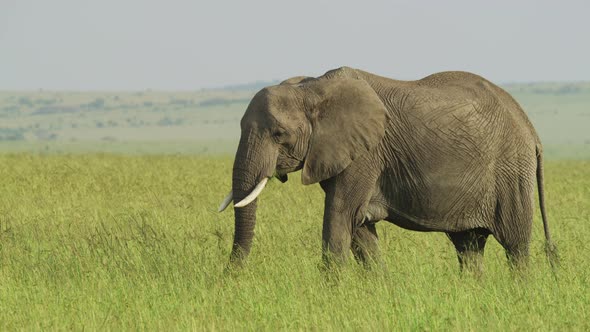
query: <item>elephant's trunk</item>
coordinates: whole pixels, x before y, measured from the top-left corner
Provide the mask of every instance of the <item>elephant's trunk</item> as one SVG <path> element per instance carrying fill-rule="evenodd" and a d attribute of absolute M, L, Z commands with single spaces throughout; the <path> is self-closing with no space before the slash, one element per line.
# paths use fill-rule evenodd
<path fill-rule="evenodd" d="M 254 237 L 254 230 L 256 222 L 256 216 L 257 202 L 255 201 L 242 208 L 235 208 L 235 230 L 232 250 L 230 260 L 233 263 L 241 263 L 248 255 L 250 251 L 253 237 Z"/>
<path fill-rule="evenodd" d="M 273 174 L 275 165 L 273 160 L 273 154 L 268 151 L 268 147 L 265 149 L 260 139 L 252 134 L 242 135 L 233 167 L 232 185 L 233 199 L 234 203 L 240 202 L 250 194 L 266 178 Z M 235 230 L 232 250 L 230 258 L 230 262 L 240 264 L 248 255 L 250 251 L 256 222 L 257 199 L 242 207 L 234 207 L 235 217 Z M 276 162 L 276 154 L 274 160 Z"/>

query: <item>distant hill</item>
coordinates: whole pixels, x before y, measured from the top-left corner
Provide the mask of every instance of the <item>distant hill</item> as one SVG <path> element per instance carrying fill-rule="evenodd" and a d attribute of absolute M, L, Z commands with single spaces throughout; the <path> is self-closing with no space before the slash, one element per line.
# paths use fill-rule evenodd
<path fill-rule="evenodd" d="M 0 153 L 8 151 L 116 151 L 210 153 L 234 154 L 240 134 L 240 121 L 253 95 L 261 88 L 279 83 L 279 81 L 257 81 L 252 83 L 232 85 L 196 91 L 159 91 L 155 90 L 131 91 L 0 91 Z M 542 139 L 547 155 L 553 158 L 590 158 L 590 82 L 541 82 L 537 83 L 516 83 L 502 85 L 524 108 Z"/>
<path fill-rule="evenodd" d="M 207 89 L 205 90 L 217 90 L 240 91 L 257 91 L 265 87 L 277 84 L 281 82 L 278 80 L 274 80 L 272 81 L 257 81 L 249 83 L 232 85 L 227 85 L 219 88 Z"/>

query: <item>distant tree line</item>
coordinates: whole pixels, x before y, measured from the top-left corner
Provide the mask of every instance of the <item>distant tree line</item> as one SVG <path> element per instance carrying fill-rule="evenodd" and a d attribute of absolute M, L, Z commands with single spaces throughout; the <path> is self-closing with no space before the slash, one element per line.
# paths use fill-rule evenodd
<path fill-rule="evenodd" d="M 217 106 L 227 106 L 238 103 L 249 103 L 250 99 L 251 98 L 235 98 L 231 99 L 225 98 L 212 98 L 201 101 L 198 105 L 202 107 Z"/>
<path fill-rule="evenodd" d="M 506 85 L 505 88 L 510 92 L 525 92 L 542 95 L 567 95 L 585 93 L 590 92 L 590 85 L 582 83 L 573 83 L 553 84 L 533 83 L 528 84 L 524 84 Z"/>
<path fill-rule="evenodd" d="M 24 138 L 24 134 L 22 129 L 18 128 L 0 128 L 0 141 L 12 141 L 23 140 Z"/>

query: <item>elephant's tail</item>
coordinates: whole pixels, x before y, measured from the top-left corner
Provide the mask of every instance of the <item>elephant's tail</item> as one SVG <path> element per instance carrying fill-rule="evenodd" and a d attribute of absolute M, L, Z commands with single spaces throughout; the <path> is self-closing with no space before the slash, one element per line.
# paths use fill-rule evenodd
<path fill-rule="evenodd" d="M 545 238 L 546 238 L 545 249 L 548 259 L 551 265 L 554 269 L 558 266 L 559 262 L 559 258 L 556 246 L 554 244 L 551 239 L 550 233 L 547 220 L 547 215 L 545 207 L 544 186 L 543 161 L 542 149 L 539 144 L 536 149 L 537 166 L 536 173 L 539 201 L 544 230 Z"/>

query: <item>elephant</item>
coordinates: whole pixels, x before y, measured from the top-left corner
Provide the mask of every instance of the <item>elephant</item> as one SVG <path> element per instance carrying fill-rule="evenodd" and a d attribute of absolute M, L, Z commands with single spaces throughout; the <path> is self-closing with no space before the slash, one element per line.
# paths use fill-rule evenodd
<path fill-rule="evenodd" d="M 521 107 L 506 91 L 478 75 L 460 71 L 439 72 L 415 81 L 396 80 L 348 67 L 341 67 L 327 72 L 319 77 L 298 76 L 262 89 L 254 95 L 241 120 L 241 134 L 232 170 L 232 189 L 219 208 L 221 212 L 234 200 L 235 230 L 230 262 L 241 265 L 250 253 L 256 219 L 257 198 L 270 178 L 276 177 L 283 182 L 288 181 L 288 174 L 300 170 L 303 185 L 319 183 L 325 194 L 322 237 L 322 257 L 328 265 L 347 261 L 351 251 L 359 263 L 370 265 L 380 260 L 376 222 L 384 220 L 406 229 L 427 232 L 445 232 L 455 248 L 461 269 L 480 266 L 487 238 L 490 234 L 504 247 L 510 267 L 528 265 L 535 191 L 537 186 L 547 254 L 557 253 L 550 236 L 544 199 L 542 146 L 536 131 Z"/>

